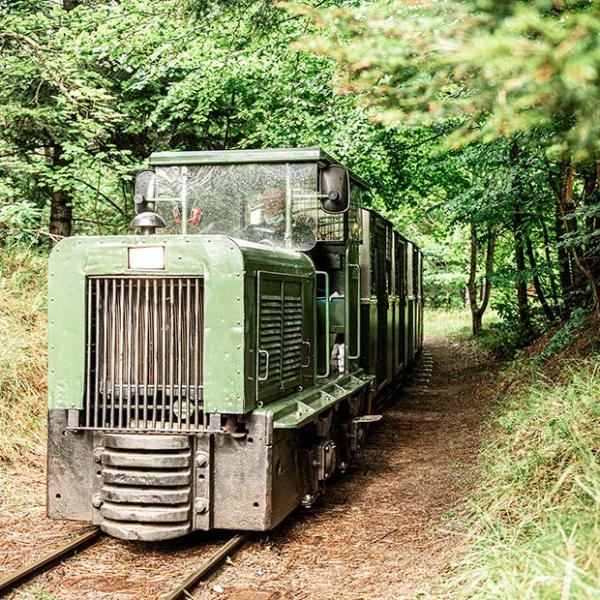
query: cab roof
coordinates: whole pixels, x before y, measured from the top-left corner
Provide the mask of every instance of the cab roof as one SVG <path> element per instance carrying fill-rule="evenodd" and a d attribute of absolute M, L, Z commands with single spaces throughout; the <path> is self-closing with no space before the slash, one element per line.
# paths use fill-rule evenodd
<path fill-rule="evenodd" d="M 336 165 L 341 165 L 341 163 L 318 147 L 306 148 L 259 149 L 239 150 L 182 151 L 158 152 L 152 153 L 149 159 L 149 166 L 215 165 L 263 163 L 315 162 Z M 364 189 L 368 189 L 367 183 L 349 170 L 352 181 Z"/>

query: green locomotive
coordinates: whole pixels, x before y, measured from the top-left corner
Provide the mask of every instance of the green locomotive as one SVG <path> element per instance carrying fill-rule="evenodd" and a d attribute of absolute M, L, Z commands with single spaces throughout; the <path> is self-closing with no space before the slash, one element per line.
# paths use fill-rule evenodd
<path fill-rule="evenodd" d="M 126 539 L 159 540 L 180 536 L 194 530 L 224 529 L 261 531 L 271 529 L 299 505 L 310 506 L 336 471 L 344 471 L 362 444 L 379 396 L 396 380 L 422 349 L 422 253 L 379 215 L 360 206 L 367 185 L 320 149 L 260 150 L 154 153 L 136 180 L 136 235 L 66 238 L 53 249 L 49 267 L 49 420 L 48 513 L 51 518 L 90 521 L 112 536 Z"/>

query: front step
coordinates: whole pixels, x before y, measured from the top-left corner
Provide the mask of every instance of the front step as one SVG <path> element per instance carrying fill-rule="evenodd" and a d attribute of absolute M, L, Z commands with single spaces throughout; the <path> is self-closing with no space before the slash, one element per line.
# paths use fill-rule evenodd
<path fill-rule="evenodd" d="M 189 532 L 189 525 L 152 524 L 140 523 L 125 523 L 105 519 L 102 525 L 102 530 L 107 534 L 120 539 L 142 541 L 159 541 L 183 536 Z"/>
<path fill-rule="evenodd" d="M 104 502 L 101 508 L 102 517 L 115 521 L 136 521 L 144 523 L 163 523 L 182 522 L 188 520 L 190 516 L 190 510 L 189 505 L 138 505 L 132 504 L 126 505 L 109 502 Z"/>

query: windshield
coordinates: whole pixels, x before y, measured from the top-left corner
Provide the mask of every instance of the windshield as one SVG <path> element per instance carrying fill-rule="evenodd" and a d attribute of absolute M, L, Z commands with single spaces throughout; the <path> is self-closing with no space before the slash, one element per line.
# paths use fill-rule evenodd
<path fill-rule="evenodd" d="M 307 250 L 315 246 L 319 205 L 317 187 L 317 163 L 294 163 L 290 164 L 247 164 L 156 167 L 156 196 L 158 211 L 167 223 L 168 232 L 222 234 L 271 246 Z"/>

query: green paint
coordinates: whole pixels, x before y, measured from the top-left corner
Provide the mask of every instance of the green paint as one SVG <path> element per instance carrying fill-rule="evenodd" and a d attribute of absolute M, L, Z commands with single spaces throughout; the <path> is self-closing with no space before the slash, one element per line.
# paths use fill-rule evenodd
<path fill-rule="evenodd" d="M 127 263 L 127 248 L 134 246 L 165 246 L 165 269 L 160 275 L 202 276 L 204 280 L 204 395 L 205 411 L 236 414 L 246 413 L 256 407 L 253 389 L 255 335 L 253 282 L 259 269 L 270 269 L 301 276 L 307 286 L 312 284 L 314 269 L 310 260 L 306 255 L 284 250 L 276 251 L 252 244 L 237 241 L 225 236 L 154 236 L 69 237 L 56 246 L 51 255 L 49 266 L 49 407 L 82 409 L 85 395 L 86 276 L 121 275 L 152 276 L 158 272 L 129 270 Z"/>
<path fill-rule="evenodd" d="M 364 375 L 361 371 L 353 375 L 343 374 L 319 386 L 286 397 L 270 404 L 266 408 L 256 409 L 255 414 L 271 414 L 273 419 L 274 428 L 289 429 L 300 428 L 316 418 L 320 414 L 339 402 L 356 394 L 371 383 L 374 377 Z"/>

